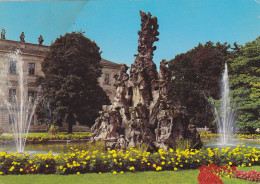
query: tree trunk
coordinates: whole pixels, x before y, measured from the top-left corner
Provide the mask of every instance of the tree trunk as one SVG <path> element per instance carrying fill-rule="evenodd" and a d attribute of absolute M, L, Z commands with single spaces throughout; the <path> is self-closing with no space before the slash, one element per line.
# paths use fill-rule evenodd
<path fill-rule="evenodd" d="M 68 134 L 72 134 L 72 129 L 73 125 L 70 121 L 70 123 L 68 123 Z"/>
<path fill-rule="evenodd" d="M 255 129 L 251 127 L 248 127 L 248 132 L 249 130 L 250 134 L 255 134 Z"/>

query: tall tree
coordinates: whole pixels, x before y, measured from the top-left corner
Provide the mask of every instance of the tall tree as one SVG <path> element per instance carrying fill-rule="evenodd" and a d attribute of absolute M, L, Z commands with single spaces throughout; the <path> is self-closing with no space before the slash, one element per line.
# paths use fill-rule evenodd
<path fill-rule="evenodd" d="M 209 41 L 203 45 L 201 44 L 186 53 L 178 55 L 172 60 L 170 62 L 169 66 L 173 73 L 173 83 L 172 94 L 173 100 L 177 102 L 186 108 L 187 114 L 188 119 L 194 118 L 196 124 L 201 127 L 207 125 L 214 120 L 214 116 L 211 103 L 209 102 L 209 98 L 218 99 L 220 98 L 220 90 L 221 74 L 223 70 L 225 60 L 232 54 L 229 50 L 230 47 L 227 43 L 221 44 L 219 42 L 215 44 Z"/>
<path fill-rule="evenodd" d="M 237 57 L 229 60 L 230 68 L 231 69 L 230 74 L 230 85 L 232 90 L 231 93 L 233 97 L 234 106 L 237 110 L 237 126 L 244 130 L 249 130 L 252 134 L 255 130 L 255 129 L 260 127 L 260 117 L 259 119 L 260 111 L 260 36 L 257 39 L 251 42 L 245 44 L 245 46 L 240 46 L 239 52 Z"/>
<path fill-rule="evenodd" d="M 72 32 L 59 37 L 50 47 L 50 51 L 42 64 L 42 71 L 44 72 L 44 76 L 41 81 L 43 88 L 43 99 L 48 102 L 51 119 L 57 124 L 61 126 L 62 122 L 68 122 L 68 133 L 72 133 L 72 127 L 77 122 L 84 125 L 92 125 L 97 117 L 98 116 L 98 112 L 103 104 L 110 104 L 109 99 L 98 83 L 98 79 L 101 75 L 102 71 L 102 67 L 100 63 L 101 59 L 99 48 L 96 43 L 87 38 L 80 32 Z M 41 102 L 37 111 L 40 117 L 44 116 L 42 108 L 43 106 Z"/>

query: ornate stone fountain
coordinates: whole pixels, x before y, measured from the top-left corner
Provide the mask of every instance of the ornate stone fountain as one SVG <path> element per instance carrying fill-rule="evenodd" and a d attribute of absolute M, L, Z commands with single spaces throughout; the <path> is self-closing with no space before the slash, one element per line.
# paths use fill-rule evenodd
<path fill-rule="evenodd" d="M 159 34 L 158 30 L 157 17 L 151 17 L 150 11 L 147 14 L 140 10 L 141 20 L 141 30 L 137 32 L 139 36 L 138 45 L 138 54 L 135 55 L 136 58 L 130 69 L 130 76 L 127 72 L 129 66 L 122 64 L 120 73 L 116 74 L 114 77 L 116 81 L 116 93 L 114 101 L 112 105 L 104 105 L 99 118 L 98 117 L 91 129 L 92 133 L 91 141 L 106 140 L 106 146 L 110 149 L 123 149 L 139 145 L 144 143 L 148 145 L 152 148 L 159 148 L 168 149 L 174 141 L 184 138 L 190 139 L 193 144 L 198 146 L 201 144 L 199 136 L 196 131 L 196 127 L 188 122 L 185 122 L 183 116 L 186 112 L 184 108 L 176 103 L 171 102 L 168 95 L 171 88 L 171 73 L 167 66 L 168 62 L 163 59 L 160 64 L 160 69 L 159 74 L 153 61 L 153 52 L 157 48 L 152 44 L 160 39 L 156 38 Z"/>

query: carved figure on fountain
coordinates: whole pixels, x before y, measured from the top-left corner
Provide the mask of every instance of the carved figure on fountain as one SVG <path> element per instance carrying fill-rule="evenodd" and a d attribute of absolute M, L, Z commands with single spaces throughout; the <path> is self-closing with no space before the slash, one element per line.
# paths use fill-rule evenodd
<path fill-rule="evenodd" d="M 162 99 L 160 102 L 159 111 L 157 115 L 158 123 L 157 127 L 155 130 L 157 147 L 164 149 L 168 149 L 170 145 L 170 143 L 172 139 L 173 120 L 173 112 L 167 108 L 166 104 Z"/>
<path fill-rule="evenodd" d="M 187 134 L 188 134 L 188 139 L 190 143 L 192 148 L 195 149 L 199 148 L 201 147 L 203 143 L 201 141 L 199 133 L 198 133 L 196 128 L 198 127 L 195 125 L 194 118 L 193 118 L 191 119 L 190 120 L 190 124 L 189 122 Z"/>
<path fill-rule="evenodd" d="M 160 98 L 165 100 L 166 101 L 170 100 L 168 98 L 169 91 L 171 88 L 171 84 L 170 80 L 171 76 L 171 73 L 168 67 L 167 68 L 168 60 L 167 62 L 164 58 L 160 63 L 159 82 L 158 80 L 159 84 L 159 88 Z"/>
<path fill-rule="evenodd" d="M 139 124 L 140 126 L 140 122 L 137 121 L 137 113 L 135 109 L 131 108 L 131 120 L 129 122 L 129 132 L 128 130 L 127 135 L 128 147 L 133 147 L 138 145 L 142 143 L 141 136 L 141 130 Z"/>
<path fill-rule="evenodd" d="M 120 135 L 120 137 L 117 142 L 115 146 L 115 149 L 125 150 L 126 148 L 126 141 L 124 137 L 124 135 Z"/>

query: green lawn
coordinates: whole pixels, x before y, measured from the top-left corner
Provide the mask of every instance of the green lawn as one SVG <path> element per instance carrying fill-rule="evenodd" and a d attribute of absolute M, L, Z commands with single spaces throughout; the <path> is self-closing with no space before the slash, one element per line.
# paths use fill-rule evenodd
<path fill-rule="evenodd" d="M 78 184 L 76 183 L 85 184 L 145 184 L 197 184 L 197 177 L 199 173 L 198 169 L 194 170 L 176 171 L 178 172 L 170 171 L 153 172 L 155 171 L 145 172 L 129 173 L 113 175 L 112 173 L 94 174 L 69 175 L 39 175 L 41 174 L 33 175 L 12 175 L 0 176 L 0 184 L 60 184 L 58 183 L 67 184 Z M 224 183 L 225 184 L 256 184 L 256 182 L 250 182 L 243 180 L 239 179 L 227 178 L 222 178 Z M 255 170 L 260 171 L 260 166 L 253 166 L 255 167 L 243 168 L 240 169 L 247 171 L 250 170 Z"/>

